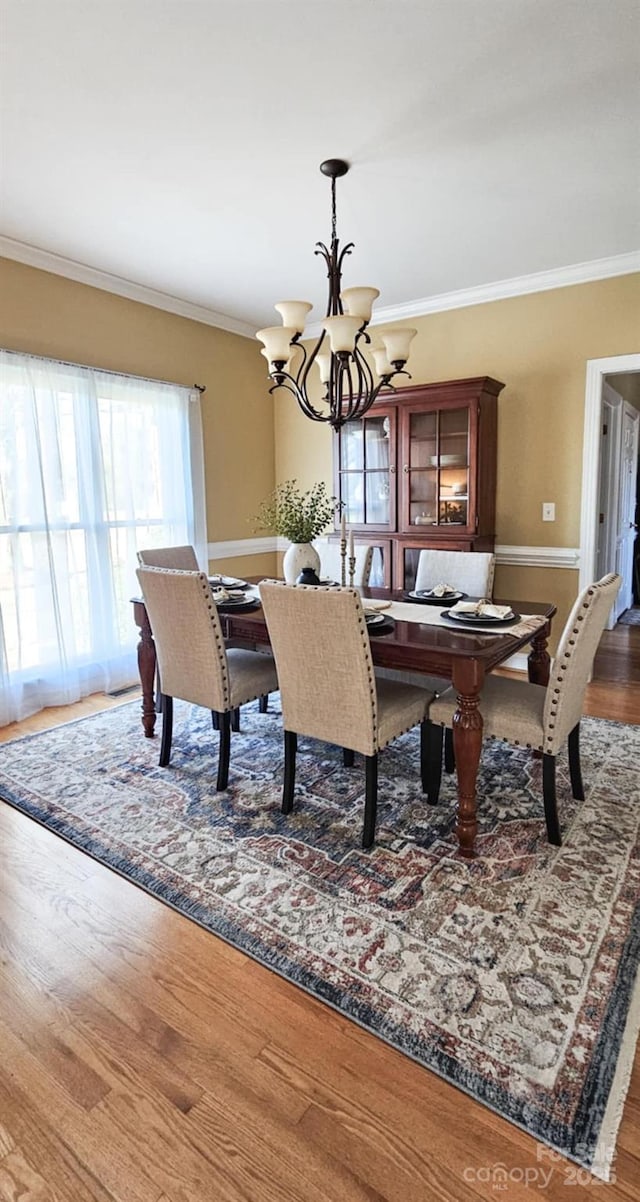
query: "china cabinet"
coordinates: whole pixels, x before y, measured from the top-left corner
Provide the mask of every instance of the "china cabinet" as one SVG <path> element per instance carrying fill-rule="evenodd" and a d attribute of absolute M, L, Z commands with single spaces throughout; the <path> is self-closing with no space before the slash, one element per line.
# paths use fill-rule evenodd
<path fill-rule="evenodd" d="M 334 437 L 334 491 L 344 504 L 347 523 L 358 542 L 367 542 L 375 546 L 373 583 L 398 588 L 413 588 L 420 549 L 428 547 L 465 551 L 493 550 L 495 534 L 497 396 L 505 385 L 487 376 L 468 379 L 408 387 L 387 394 L 361 418 L 347 423 Z"/>

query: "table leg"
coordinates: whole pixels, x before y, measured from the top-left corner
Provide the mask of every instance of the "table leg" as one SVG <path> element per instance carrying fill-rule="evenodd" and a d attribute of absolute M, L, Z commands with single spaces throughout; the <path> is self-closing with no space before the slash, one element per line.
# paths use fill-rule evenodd
<path fill-rule="evenodd" d="M 547 687 L 549 681 L 550 669 L 550 657 L 547 650 L 547 645 L 550 633 L 550 623 L 546 622 L 540 629 L 532 640 L 532 648 L 528 658 L 528 676 L 529 682 Z"/>
<path fill-rule="evenodd" d="M 138 667 L 142 691 L 142 722 L 144 733 L 147 738 L 153 737 L 156 720 L 156 712 L 154 698 L 154 690 L 156 667 L 156 650 L 147 614 L 146 608 L 142 602 L 134 601 L 134 618 L 140 631 L 140 639 L 137 650 Z"/>
<path fill-rule="evenodd" d="M 458 838 L 460 854 L 467 859 L 475 858 L 475 841 L 477 830 L 476 805 L 476 787 L 483 735 L 483 720 L 479 707 L 481 686 L 484 678 L 483 668 L 475 661 L 460 663 L 454 667 L 453 683 L 458 695 L 456 712 L 453 717 L 453 737 L 457 776 L 458 796 L 456 833 Z"/>

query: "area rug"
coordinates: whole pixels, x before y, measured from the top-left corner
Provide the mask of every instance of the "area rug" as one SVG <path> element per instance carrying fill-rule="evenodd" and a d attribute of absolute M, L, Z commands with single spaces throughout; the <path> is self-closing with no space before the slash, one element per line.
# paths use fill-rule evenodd
<path fill-rule="evenodd" d="M 625 611 L 618 620 L 618 624 L 629 625 L 640 625 L 640 606 L 634 606 Z"/>
<path fill-rule="evenodd" d="M 0 749 L 0 796 L 116 871 L 352 1019 L 595 1175 L 608 1179 L 640 1021 L 638 993 L 640 865 L 640 728 L 585 718 L 581 738 L 586 801 L 572 801 L 565 758 L 558 764 L 558 791 L 563 847 L 548 845 L 542 813 L 541 762 L 526 751 L 487 742 L 479 780 L 478 858 L 468 863 L 456 856 L 453 778 L 444 778 L 440 805 L 429 808 L 420 794 L 418 734 L 412 731 L 381 754 L 377 843 L 370 853 L 361 851 L 364 775 L 362 762 L 347 770 L 338 749 L 300 739 L 295 809 L 288 817 L 280 813 L 282 762 L 280 715 L 272 697 L 267 716 L 245 706 L 241 732 L 233 735 L 229 790 L 215 793 L 217 746 L 206 711 L 177 705 L 171 768 L 157 767 L 159 741 L 142 737 L 138 702 L 6 745 Z"/>

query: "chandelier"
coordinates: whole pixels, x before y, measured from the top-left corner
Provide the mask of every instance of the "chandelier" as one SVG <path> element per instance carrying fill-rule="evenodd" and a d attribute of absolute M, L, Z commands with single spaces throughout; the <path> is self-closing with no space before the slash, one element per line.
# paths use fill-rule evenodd
<path fill-rule="evenodd" d="M 409 375 L 403 370 L 409 356 L 409 345 L 417 330 L 398 326 L 381 334 L 382 347 L 371 351 L 375 366 L 375 372 L 362 352 L 362 346 L 371 344 L 367 328 L 371 318 L 372 304 L 379 295 L 378 289 L 371 287 L 342 288 L 342 267 L 345 256 L 351 253 L 354 243 L 349 243 L 340 251 L 336 228 L 336 179 L 348 173 L 349 165 L 341 159 L 330 159 L 320 164 L 320 171 L 331 179 L 332 209 L 331 249 L 321 242 L 316 243 L 315 253 L 324 257 L 329 282 L 327 307 L 320 337 L 309 352 L 300 341 L 311 304 L 305 301 L 283 301 L 275 305 L 283 324 L 258 331 L 256 337 L 264 344 L 262 352 L 269 364 L 269 377 L 273 382 L 272 392 L 281 386 L 292 392 L 304 414 L 314 421 L 328 422 L 336 431 L 347 421 L 361 417 L 370 409 L 382 389 L 398 374 Z M 323 392 L 324 411 L 316 408 L 309 398 L 310 374 L 316 363 Z M 294 358 L 299 359 L 295 374 L 292 364 Z"/>

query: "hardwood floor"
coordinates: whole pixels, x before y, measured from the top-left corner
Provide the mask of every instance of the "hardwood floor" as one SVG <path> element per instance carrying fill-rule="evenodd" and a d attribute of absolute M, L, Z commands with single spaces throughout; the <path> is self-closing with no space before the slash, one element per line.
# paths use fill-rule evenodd
<path fill-rule="evenodd" d="M 5 1202 L 410 1202 L 496 1198 L 492 1167 L 504 1165 L 508 1180 L 498 1195 L 523 1202 L 537 1195 L 556 1202 L 575 1196 L 631 1202 L 640 1192 L 640 1055 L 636 1059 L 619 1138 L 615 1184 L 593 1182 L 564 1161 L 538 1155 L 535 1141 L 401 1054 L 85 856 L 5 804 L 0 806 L 0 1198 Z M 622 644 L 616 631 L 604 639 L 586 701 L 589 714 L 640 723 L 640 628 L 626 627 Z M 101 708 L 104 699 L 90 699 L 80 707 L 45 713 L 0 733 L 1 740 Z"/>

